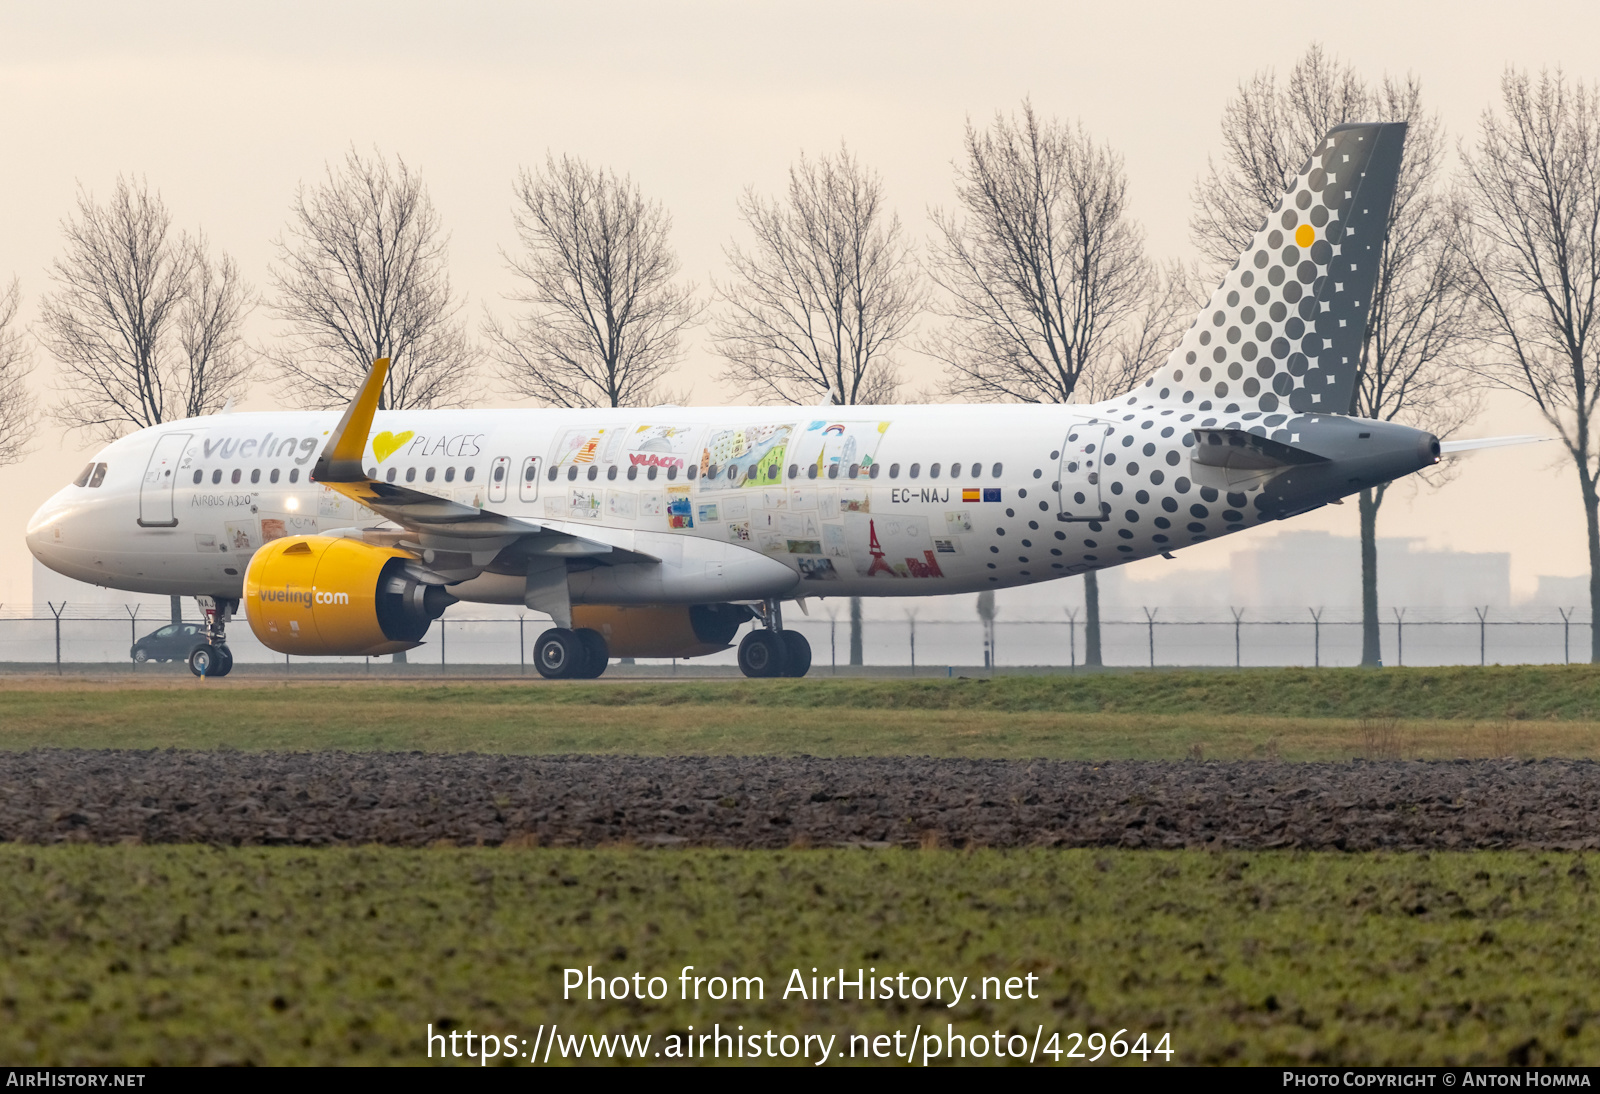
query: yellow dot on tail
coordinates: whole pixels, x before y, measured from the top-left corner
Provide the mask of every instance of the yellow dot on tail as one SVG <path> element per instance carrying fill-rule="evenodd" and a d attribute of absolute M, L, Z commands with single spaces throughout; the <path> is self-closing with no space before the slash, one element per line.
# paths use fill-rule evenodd
<path fill-rule="evenodd" d="M 1315 239 L 1315 232 L 1313 227 L 1309 224 L 1301 224 L 1295 233 L 1295 240 L 1298 246 L 1302 248 L 1309 248 Z"/>

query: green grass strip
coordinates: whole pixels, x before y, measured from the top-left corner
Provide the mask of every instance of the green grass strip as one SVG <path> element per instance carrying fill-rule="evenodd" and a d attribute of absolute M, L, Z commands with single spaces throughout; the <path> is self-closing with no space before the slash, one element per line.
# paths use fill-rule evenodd
<path fill-rule="evenodd" d="M 264 849 L 0 847 L 0 1059 L 22 1064 L 426 1063 L 425 1026 L 530 1037 L 553 1022 L 569 1033 L 651 1033 L 655 1051 L 669 1033 L 737 1027 L 797 1034 L 872 1035 L 933 1029 L 967 1034 L 1104 1032 L 1170 1033 L 1176 1063 L 1491 1064 L 1517 1060 L 1593 1063 L 1600 1054 L 1600 951 L 1589 939 L 1597 908 L 1586 859 L 1566 854 L 1496 853 L 1428 855 L 1075 851 L 782 851 Z M 929 976 L 1035 978 L 1037 999 L 967 999 L 961 1003 L 782 998 L 793 969 Z M 605 976 L 662 976 L 672 993 L 662 1002 L 561 1000 L 564 968 L 592 966 Z M 761 976 L 763 1000 L 679 1000 L 681 968 L 706 976 Z"/>

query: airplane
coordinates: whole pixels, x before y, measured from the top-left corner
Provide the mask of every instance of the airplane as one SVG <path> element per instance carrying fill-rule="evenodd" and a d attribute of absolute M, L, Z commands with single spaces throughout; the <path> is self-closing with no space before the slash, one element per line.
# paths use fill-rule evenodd
<path fill-rule="evenodd" d="M 122 590 L 196 597 L 206 617 L 206 641 L 188 659 L 195 676 L 226 676 L 232 665 L 225 628 L 241 608 L 254 634 L 273 651 L 304 656 L 383 655 L 416 647 L 450 603 L 522 604 L 553 619 L 534 647 L 535 668 L 546 678 L 597 678 L 614 657 L 694 657 L 728 649 L 748 621 L 737 659 L 747 677 L 805 676 L 812 658 L 806 639 L 783 625 L 783 604 L 815 597 L 935 595 L 1028 585 L 1150 557 L 1308 511 L 1435 464 L 1448 452 L 1517 439 L 1442 443 L 1427 431 L 1351 415 L 1357 370 L 1406 135 L 1404 123 L 1340 125 L 1327 133 L 1163 365 L 1132 393 L 1090 406 L 1074 404 L 376 411 L 389 361 L 379 359 L 345 412 L 224 413 L 155 425 L 113 442 L 31 518 L 27 546 L 44 565 L 75 579 Z"/>

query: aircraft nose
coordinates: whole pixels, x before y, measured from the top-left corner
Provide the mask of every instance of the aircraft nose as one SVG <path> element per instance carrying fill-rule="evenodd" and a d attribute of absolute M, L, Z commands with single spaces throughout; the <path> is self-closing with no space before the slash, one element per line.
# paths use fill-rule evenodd
<path fill-rule="evenodd" d="M 64 491 L 54 496 L 38 508 L 29 520 L 25 533 L 25 541 L 31 553 L 42 562 L 49 565 L 66 538 L 65 527 L 71 512 L 71 507 L 63 496 Z"/>

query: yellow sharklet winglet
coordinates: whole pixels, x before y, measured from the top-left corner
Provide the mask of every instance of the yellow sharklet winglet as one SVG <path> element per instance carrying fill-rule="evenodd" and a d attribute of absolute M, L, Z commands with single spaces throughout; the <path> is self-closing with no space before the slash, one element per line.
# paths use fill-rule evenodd
<path fill-rule="evenodd" d="M 362 462 L 373 420 L 390 364 L 389 358 L 380 358 L 374 361 L 369 374 L 326 443 L 313 469 L 313 476 L 316 481 L 327 483 L 366 481 L 366 475 Z"/>

